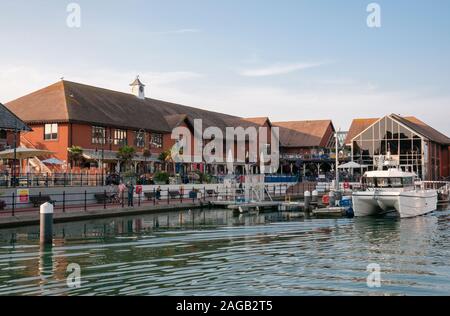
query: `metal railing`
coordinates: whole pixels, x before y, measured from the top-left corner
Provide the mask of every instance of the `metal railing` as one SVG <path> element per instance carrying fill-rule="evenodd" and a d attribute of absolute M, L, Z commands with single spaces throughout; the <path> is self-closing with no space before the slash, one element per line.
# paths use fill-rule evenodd
<path fill-rule="evenodd" d="M 0 174 L 0 188 L 25 187 L 33 188 L 44 187 L 89 187 L 102 186 L 110 182 L 108 175 L 99 173 L 94 174 L 86 173 L 21 173 L 14 176 L 11 173 Z M 118 182 L 118 178 L 125 183 L 131 181 L 136 184 L 147 185 L 155 184 L 151 179 L 138 175 L 129 177 L 124 175 L 115 175 L 113 182 Z M 265 175 L 265 183 L 277 183 L 281 182 L 288 183 L 294 183 L 300 180 L 298 176 L 292 175 L 281 175 Z M 180 185 L 185 184 L 206 184 L 206 182 L 202 182 L 198 179 L 191 177 L 182 177 L 179 176 L 170 178 L 170 184 Z M 229 176 L 218 175 L 209 177 L 208 184 L 223 184 L 225 179 L 230 178 Z M 233 175 L 231 178 L 237 182 L 244 181 L 245 176 Z"/>
<path fill-rule="evenodd" d="M 106 176 L 101 174 L 75 173 L 47 173 L 43 174 L 29 173 L 21 173 L 14 176 L 10 174 L 0 174 L 0 188 L 23 187 L 60 187 L 71 186 L 75 187 L 77 186 L 82 187 L 101 186 L 105 183 Z"/>
<path fill-rule="evenodd" d="M 139 194 L 134 191 L 132 197 L 126 192 L 109 191 L 107 190 L 92 192 L 85 190 L 81 190 L 77 192 L 70 192 L 64 191 L 60 193 L 53 193 L 49 194 L 44 191 L 26 197 L 25 202 L 21 201 L 22 197 L 13 192 L 11 195 L 6 195 L 0 196 L 0 216 L 14 216 L 25 213 L 38 213 L 41 204 L 48 202 L 53 204 L 56 212 L 80 212 L 92 210 L 111 209 L 118 209 L 130 206 L 134 207 L 164 205 L 179 205 L 202 202 L 206 203 L 214 201 L 242 201 L 245 194 L 245 187 L 224 187 L 218 186 L 214 188 L 204 186 L 203 188 L 183 186 L 175 189 L 169 187 L 162 189 L 154 188 L 151 190 L 139 192 Z M 272 185 L 269 184 L 264 186 L 265 199 L 284 197 L 287 195 L 295 195 L 295 190 L 290 190 L 288 185 L 284 184 Z M 299 188 L 297 194 L 303 194 Z M 252 191 L 256 187 L 248 187 Z"/>

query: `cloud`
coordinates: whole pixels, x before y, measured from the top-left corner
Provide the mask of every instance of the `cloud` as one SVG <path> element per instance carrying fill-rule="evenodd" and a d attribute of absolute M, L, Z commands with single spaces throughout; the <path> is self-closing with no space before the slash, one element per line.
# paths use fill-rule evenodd
<path fill-rule="evenodd" d="M 195 80 L 206 76 L 198 72 L 184 71 L 159 72 L 143 71 L 131 71 L 123 72 L 116 70 L 100 70 L 78 69 L 64 69 L 58 70 L 47 67 L 46 69 L 35 66 L 15 65 L 4 65 L 0 64 L 0 96 L 0 102 L 4 103 L 59 81 L 62 76 L 66 80 L 92 85 L 123 92 L 129 92 L 129 85 L 134 79 L 136 75 L 140 75 L 141 80 L 148 86 L 150 90 L 162 88 L 167 85 L 174 85 L 180 82 L 186 83 L 188 81 Z"/>
<path fill-rule="evenodd" d="M 325 64 L 324 62 L 313 62 L 311 63 L 293 63 L 287 64 L 279 63 L 271 65 L 264 67 L 251 69 L 243 70 L 239 72 L 241 76 L 250 77 L 261 77 L 268 76 L 281 75 L 290 73 L 311 68 L 319 67 Z"/>
<path fill-rule="evenodd" d="M 185 28 L 183 29 L 171 30 L 165 31 L 161 31 L 151 32 L 151 34 L 159 34 L 163 35 L 170 34 L 181 34 L 196 33 L 200 33 L 201 31 L 200 29 L 192 28 Z"/>
<path fill-rule="evenodd" d="M 201 73 L 185 71 L 161 72 L 142 71 L 98 70 L 91 71 L 84 69 L 64 70 L 48 68 L 4 65 L 0 64 L 0 102 L 4 103 L 58 81 L 64 75 L 66 80 L 74 81 L 124 92 L 130 92 L 129 84 L 138 73 L 147 87 L 147 95 L 154 98 L 244 117 L 269 116 L 273 121 L 319 119 L 333 119 L 337 128 L 348 129 L 353 118 L 362 117 L 378 117 L 392 113 L 416 116 L 450 137 L 450 127 L 448 123 L 450 98 L 449 94 L 439 95 L 431 91 L 393 90 L 384 90 L 373 83 L 348 80 L 325 82 L 315 82 L 307 86 L 298 86 L 291 88 L 283 86 L 254 84 L 245 86 L 240 82 L 214 82 Z"/>

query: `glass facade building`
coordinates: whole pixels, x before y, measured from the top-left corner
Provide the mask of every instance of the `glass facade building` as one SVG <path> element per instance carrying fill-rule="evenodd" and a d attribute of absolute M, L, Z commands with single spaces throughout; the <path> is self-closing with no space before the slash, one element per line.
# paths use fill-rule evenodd
<path fill-rule="evenodd" d="M 377 170 L 380 155 L 385 155 L 390 152 L 391 158 L 395 160 L 403 170 L 415 172 L 421 178 L 425 180 L 436 180 L 444 176 L 442 169 L 442 164 L 449 162 L 444 162 L 442 155 L 444 147 L 448 156 L 448 147 L 432 141 L 422 134 L 404 124 L 393 116 L 389 115 L 378 120 L 352 139 L 351 146 L 353 161 L 368 166 L 368 170 Z M 447 169 L 447 164 L 444 169 Z"/>

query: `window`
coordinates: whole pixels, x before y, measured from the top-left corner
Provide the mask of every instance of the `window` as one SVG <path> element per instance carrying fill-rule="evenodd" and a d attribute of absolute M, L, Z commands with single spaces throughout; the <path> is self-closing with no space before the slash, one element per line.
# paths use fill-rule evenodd
<path fill-rule="evenodd" d="M 7 134 L 6 130 L 0 130 L 0 139 L 5 139 L 7 138 Z"/>
<path fill-rule="evenodd" d="M 403 187 L 402 180 L 402 178 L 390 178 L 389 181 L 390 179 L 389 183 L 390 181 L 390 187 L 395 188 L 399 188 Z"/>
<path fill-rule="evenodd" d="M 271 153 L 271 144 L 264 144 L 264 146 L 263 150 L 264 154 L 270 155 Z"/>
<path fill-rule="evenodd" d="M 58 137 L 58 124 L 45 124 L 44 131 L 44 140 L 56 140 Z"/>
<path fill-rule="evenodd" d="M 163 145 L 163 138 L 162 134 L 158 134 L 156 133 L 151 135 L 151 143 L 154 147 L 159 148 L 161 148 Z"/>
<path fill-rule="evenodd" d="M 113 139 L 114 145 L 122 146 L 127 145 L 127 131 L 125 130 L 116 129 L 115 131 L 114 129 L 114 141 Z"/>
<path fill-rule="evenodd" d="M 381 188 L 385 188 L 389 187 L 389 179 L 387 178 L 376 178 L 377 187 Z"/>
<path fill-rule="evenodd" d="M 144 148 L 145 147 L 145 143 L 146 133 L 142 131 L 136 131 L 135 134 L 135 146 L 140 148 Z"/>
<path fill-rule="evenodd" d="M 106 136 L 106 129 L 103 127 L 93 126 L 92 129 L 92 144 L 105 144 Z"/>
<path fill-rule="evenodd" d="M 403 185 L 406 187 L 413 186 L 414 184 L 413 178 L 411 177 L 405 177 L 407 178 L 403 178 Z"/>

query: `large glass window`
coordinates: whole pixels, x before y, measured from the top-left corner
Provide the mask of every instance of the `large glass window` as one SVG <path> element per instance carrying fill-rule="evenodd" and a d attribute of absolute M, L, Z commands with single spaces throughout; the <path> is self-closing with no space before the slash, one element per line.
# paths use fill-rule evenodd
<path fill-rule="evenodd" d="M 400 166 L 405 170 L 411 170 L 415 172 L 423 178 L 422 171 L 422 162 L 424 158 L 422 151 L 422 139 L 411 130 L 405 127 L 388 117 L 385 117 L 381 119 L 370 128 L 363 132 L 359 138 L 356 138 L 353 144 L 353 158 L 355 161 L 362 162 L 376 168 L 374 159 L 380 155 L 386 155 L 389 150 L 394 159 L 398 159 Z"/>
<path fill-rule="evenodd" d="M 114 132 L 114 145 L 122 146 L 127 145 L 127 131 L 125 130 L 116 129 Z"/>
<path fill-rule="evenodd" d="M 45 124 L 44 129 L 44 140 L 54 140 L 58 139 L 58 124 Z"/>

